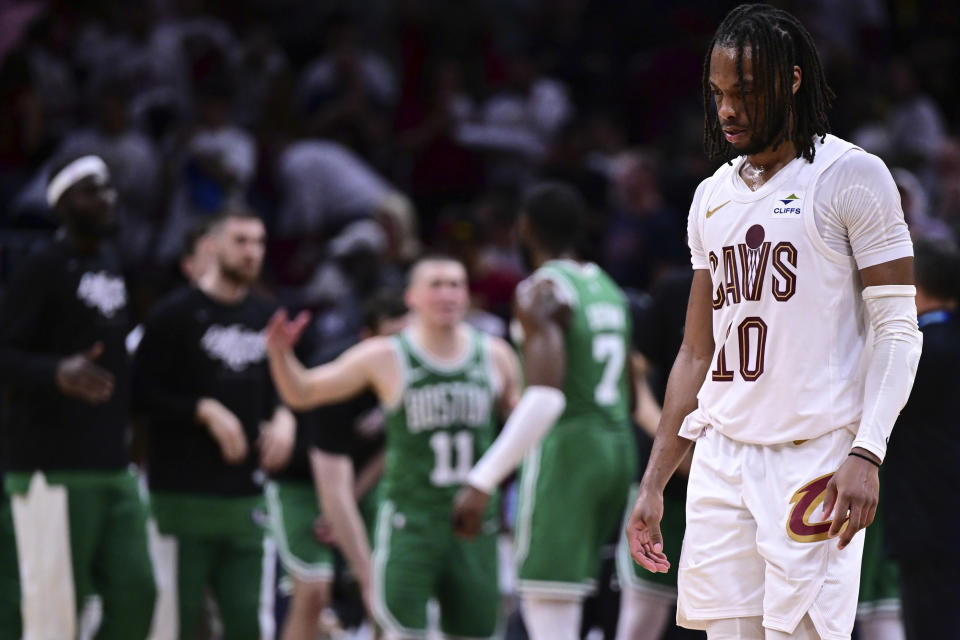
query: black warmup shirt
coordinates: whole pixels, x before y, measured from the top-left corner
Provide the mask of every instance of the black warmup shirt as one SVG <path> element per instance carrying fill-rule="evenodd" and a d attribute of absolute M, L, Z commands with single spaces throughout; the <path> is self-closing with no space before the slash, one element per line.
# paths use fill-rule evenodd
<path fill-rule="evenodd" d="M 312 411 L 297 415 L 297 433 L 294 451 L 289 465 L 277 475 L 278 479 L 313 483 L 313 479 L 309 459 L 309 450 L 314 447 L 327 453 L 350 456 L 358 473 L 384 446 L 385 438 L 382 419 L 378 429 L 364 428 L 372 425 L 371 419 L 382 417 L 378 399 L 371 389 L 343 402 L 321 406 Z M 305 332 L 298 345 L 298 352 L 307 366 L 316 366 L 334 360 L 360 339 L 359 334 L 348 340 L 341 340 L 332 349 L 329 338 L 320 331 L 316 321 Z"/>
<path fill-rule="evenodd" d="M 158 304 L 145 323 L 143 336 L 135 357 L 135 397 L 137 406 L 148 420 L 148 477 L 151 490 L 183 492 L 228 496 L 254 495 L 262 490 L 262 475 L 258 470 L 259 455 L 256 446 L 261 421 L 271 418 L 279 402 L 269 374 L 263 331 L 274 309 L 274 305 L 252 294 L 240 303 L 223 305 L 194 287 L 186 287 L 172 293 Z M 223 459 L 220 448 L 206 426 L 195 420 L 197 402 L 204 397 L 215 398 L 236 415 L 243 425 L 249 449 L 247 458 L 239 464 L 227 464 Z"/>
<path fill-rule="evenodd" d="M 130 365 L 124 342 L 129 326 L 128 297 L 117 252 L 105 243 L 93 254 L 80 253 L 61 240 L 46 242 L 26 259 L 10 282 L 0 317 L 0 377 L 11 391 L 5 455 L 8 471 L 121 469 L 128 463 L 127 440 L 127 421 L 130 404 Z M 100 405 L 90 405 L 62 394 L 55 384 L 56 364 L 63 358 L 88 349 L 97 342 L 102 342 L 105 350 L 96 362 L 115 376 L 115 389 L 111 399 Z"/>
<path fill-rule="evenodd" d="M 918 559 L 958 562 L 960 551 L 956 543 L 960 522 L 960 513 L 957 509 L 957 489 L 960 485 L 960 337 L 960 317 L 947 312 L 931 312 L 918 317 L 923 337 L 923 348 L 911 394 L 893 429 L 882 471 L 884 493 L 882 507 L 890 551 L 909 563 Z"/>
<path fill-rule="evenodd" d="M 656 370 L 649 381 L 653 393 L 662 406 L 665 396 L 667 379 L 682 343 L 688 298 L 693 274 L 691 270 L 679 269 L 665 275 L 652 287 L 647 304 L 635 310 L 634 325 L 634 347 L 646 357 Z M 686 497 L 686 478 L 675 473 L 665 487 L 665 494 L 681 499 Z M 645 433 L 638 429 L 640 461 L 639 470 L 641 478 L 652 449 L 652 441 Z"/>
<path fill-rule="evenodd" d="M 667 378 L 682 344 L 688 298 L 693 274 L 690 269 L 672 271 L 661 278 L 651 289 L 649 303 L 634 319 L 634 345 L 650 362 L 656 369 L 656 377 L 651 381 L 651 387 L 659 402 L 663 402 L 665 394 Z"/>
<path fill-rule="evenodd" d="M 277 477 L 282 480 L 313 482 L 308 451 L 313 447 L 328 453 L 348 456 L 353 460 L 354 471 L 359 472 L 384 446 L 383 414 L 377 396 L 372 392 L 368 391 L 344 402 L 321 407 L 307 414 L 298 415 L 298 424 L 296 444 L 290 464 Z"/>

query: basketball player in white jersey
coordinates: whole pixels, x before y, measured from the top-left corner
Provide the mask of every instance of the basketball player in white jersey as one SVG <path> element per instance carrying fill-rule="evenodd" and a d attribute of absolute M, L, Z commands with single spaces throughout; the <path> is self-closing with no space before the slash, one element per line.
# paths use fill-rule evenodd
<path fill-rule="evenodd" d="M 709 156 L 729 161 L 696 189 L 687 227 L 694 271 L 683 345 L 672 369 L 657 437 L 626 532 L 634 560 L 651 571 L 665 571 L 677 549 L 664 549 L 659 525 L 663 512 L 662 489 L 693 442 L 697 442 L 689 478 L 685 533 L 678 574 L 678 624 L 706 630 L 710 640 L 850 639 L 855 615 L 864 530 L 873 520 L 877 502 L 879 469 L 893 424 L 910 391 L 921 348 L 914 301 L 912 246 L 893 179 L 881 160 L 828 133 L 826 110 L 832 98 L 809 34 L 793 16 L 767 5 L 743 5 L 731 11 L 720 25 L 707 52 L 704 69 L 705 146 Z"/>

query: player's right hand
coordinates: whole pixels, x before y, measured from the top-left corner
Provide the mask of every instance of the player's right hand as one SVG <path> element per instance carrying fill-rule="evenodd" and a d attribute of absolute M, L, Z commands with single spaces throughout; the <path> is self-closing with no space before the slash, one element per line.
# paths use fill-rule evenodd
<path fill-rule="evenodd" d="M 88 404 L 95 405 L 107 402 L 113 394 L 115 383 L 113 374 L 101 367 L 96 365 L 95 361 L 102 355 L 104 348 L 103 343 L 97 342 L 88 349 L 63 359 L 58 362 L 55 373 L 55 382 L 59 390 L 66 395 L 80 400 Z"/>
<path fill-rule="evenodd" d="M 661 492 L 654 492 L 641 488 L 627 524 L 625 533 L 633 560 L 652 573 L 666 573 L 670 567 L 670 563 L 663 552 L 663 541 L 659 526 L 663 515 L 663 498 Z"/>
<path fill-rule="evenodd" d="M 455 496 L 452 517 L 452 525 L 456 534 L 471 540 L 479 533 L 482 527 L 484 512 L 491 496 L 481 490 L 466 484 Z"/>
<path fill-rule="evenodd" d="M 286 309 L 282 308 L 276 311 L 271 318 L 265 330 L 267 351 L 271 353 L 281 353 L 292 349 L 299 339 L 310 320 L 310 313 L 302 310 L 293 320 L 289 320 Z"/>
<path fill-rule="evenodd" d="M 238 464 L 246 458 L 248 453 L 248 443 L 241 423 L 234 413 L 218 401 L 212 398 L 203 398 L 198 402 L 196 413 L 198 420 L 206 425 L 211 435 L 220 447 L 223 458 L 229 464 Z"/>
<path fill-rule="evenodd" d="M 325 517 L 321 514 L 316 517 L 313 523 L 313 533 L 315 541 L 328 546 L 334 546 L 336 542 L 332 527 Z"/>

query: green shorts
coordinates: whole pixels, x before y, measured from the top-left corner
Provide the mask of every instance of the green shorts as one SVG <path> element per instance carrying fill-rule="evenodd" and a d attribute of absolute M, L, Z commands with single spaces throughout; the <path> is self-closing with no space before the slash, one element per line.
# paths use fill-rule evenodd
<path fill-rule="evenodd" d="M 4 479 L 12 508 L 21 565 L 21 592 L 26 612 L 40 610 L 47 619 L 39 624 L 51 624 L 59 627 L 54 636 L 79 625 L 78 619 L 89 596 L 99 595 L 103 604 L 103 618 L 96 638 L 103 640 L 145 638 L 149 632 L 157 593 L 154 570 L 148 548 L 147 525 L 147 502 L 140 490 L 136 476 L 128 470 L 92 470 L 88 471 L 9 472 Z M 50 633 L 27 629 L 27 635 Z"/>
<path fill-rule="evenodd" d="M 428 600 L 435 599 L 440 605 L 440 628 L 445 635 L 460 638 L 491 638 L 497 630 L 499 599 L 496 526 L 490 526 L 474 540 L 463 540 L 453 535 L 448 514 L 426 514 L 400 508 L 386 499 L 381 505 L 378 514 L 373 562 L 373 611 L 378 624 L 388 631 L 405 638 L 422 638 L 426 636 Z"/>
<path fill-rule="evenodd" d="M 664 496 L 664 514 L 660 526 L 665 551 L 671 564 L 668 573 L 653 573 L 640 566 L 632 559 L 625 534 L 620 536 L 617 552 L 617 570 L 620 583 L 626 587 L 675 601 L 677 597 L 677 574 L 685 527 L 685 505 L 682 500 L 672 496 Z M 635 485 L 631 490 L 624 521 L 629 517 L 640 485 Z"/>
<path fill-rule="evenodd" d="M 861 566 L 859 599 L 858 604 L 858 615 L 868 615 L 874 612 L 895 612 L 900 610 L 899 569 L 896 562 L 886 554 L 882 523 L 881 507 L 878 508 L 874 522 L 865 532 L 864 547 Z"/>
<path fill-rule="evenodd" d="M 581 599 L 594 590 L 602 561 L 602 548 L 614 539 L 622 522 L 622 515 L 636 467 L 635 446 L 632 433 L 626 428 L 605 428 L 596 425 L 562 424 L 554 428 L 539 447 L 529 454 L 524 463 L 520 478 L 515 550 L 518 569 L 518 588 L 520 592 L 556 598 Z"/>
<path fill-rule="evenodd" d="M 0 491 L 0 640 L 17 639 L 21 637 L 20 585 L 16 542 L 9 500 L 4 492 Z"/>
<path fill-rule="evenodd" d="M 317 495 L 313 484 L 302 482 L 277 481 L 267 484 L 266 492 L 270 526 L 284 570 L 301 582 L 331 582 L 334 575 L 334 549 L 316 540 L 314 533 L 314 523 L 320 514 Z"/>
<path fill-rule="evenodd" d="M 265 508 L 263 496 L 225 497 L 183 493 L 155 492 L 151 499 L 160 535 L 157 545 L 157 572 L 171 583 L 176 595 L 176 614 L 180 640 L 194 639 L 202 624 L 205 594 L 212 591 L 224 628 L 224 636 L 233 640 L 258 640 L 263 637 L 272 637 L 274 632 L 273 605 L 275 552 L 273 540 L 267 536 L 264 528 Z"/>
<path fill-rule="evenodd" d="M 378 510 L 380 505 L 380 493 L 382 485 L 378 483 L 367 492 L 358 504 L 359 511 L 364 523 L 371 546 L 373 545 L 374 541 Z"/>

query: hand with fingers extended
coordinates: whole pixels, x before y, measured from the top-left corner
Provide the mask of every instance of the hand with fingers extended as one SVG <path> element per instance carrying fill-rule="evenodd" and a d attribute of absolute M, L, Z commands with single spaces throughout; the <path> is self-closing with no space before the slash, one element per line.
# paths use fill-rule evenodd
<path fill-rule="evenodd" d="M 292 350 L 310 321 L 310 313 L 302 310 L 293 320 L 289 319 L 286 309 L 282 308 L 276 311 L 271 318 L 265 330 L 267 350 L 271 353 L 277 354 Z"/>
<path fill-rule="evenodd" d="M 95 405 L 107 402 L 112 396 L 115 385 L 114 374 L 94 363 L 104 352 L 103 343 L 97 342 L 88 349 L 60 360 L 56 367 L 55 380 L 58 389 L 65 395 L 76 398 L 88 404 Z"/>
<path fill-rule="evenodd" d="M 879 460 L 866 450 L 859 448 L 853 450 L 857 455 L 849 455 L 827 484 L 823 508 L 825 519 L 833 519 L 828 534 L 829 538 L 838 537 L 838 548 L 843 549 L 849 544 L 856 533 L 872 523 L 876 514 L 879 496 Z M 859 456 L 869 456 L 868 460 Z"/>
<path fill-rule="evenodd" d="M 241 423 L 234 413 L 218 401 L 212 398 L 202 398 L 197 404 L 196 414 L 197 420 L 205 425 L 212 436 L 219 446 L 224 460 L 229 464 L 239 464 L 247 457 L 248 451 L 247 439 Z"/>
<path fill-rule="evenodd" d="M 649 571 L 655 573 L 666 573 L 670 567 L 670 563 L 663 551 L 663 541 L 659 526 L 663 515 L 663 499 L 662 492 L 652 491 L 642 486 L 628 521 L 625 532 L 632 557 L 636 562 Z"/>

